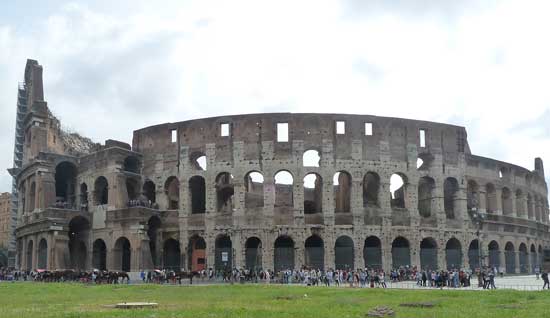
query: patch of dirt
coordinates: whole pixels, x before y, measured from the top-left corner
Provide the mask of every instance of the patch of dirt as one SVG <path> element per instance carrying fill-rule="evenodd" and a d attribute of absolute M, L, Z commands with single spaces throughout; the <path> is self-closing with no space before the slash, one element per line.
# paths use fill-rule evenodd
<path fill-rule="evenodd" d="M 372 309 L 367 313 L 367 317 L 391 317 L 395 316 L 395 312 L 390 307 L 384 306 L 378 306 Z"/>
<path fill-rule="evenodd" d="M 518 304 L 507 304 L 505 305 L 501 305 L 497 306 L 497 308 L 506 309 L 523 309 L 524 307 L 522 305 Z"/>
<path fill-rule="evenodd" d="M 276 296 L 275 299 L 278 300 L 295 300 L 299 297 L 291 295 L 290 295 L 286 295 L 282 296 Z"/>

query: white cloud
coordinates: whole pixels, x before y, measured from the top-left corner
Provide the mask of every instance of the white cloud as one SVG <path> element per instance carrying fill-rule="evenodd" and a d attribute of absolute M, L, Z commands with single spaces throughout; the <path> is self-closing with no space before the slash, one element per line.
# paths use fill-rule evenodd
<path fill-rule="evenodd" d="M 103 1 L 87 6 L 74 2 L 55 2 L 25 19 L 11 18 L 9 24 L 0 24 L 0 149 L 4 155 L 0 159 L 0 191 L 9 190 L 11 180 L 3 168 L 11 167 L 17 81 L 21 81 L 26 58 L 36 58 L 44 67 L 45 94 L 51 108 L 64 124 L 98 141 L 110 138 L 130 141 L 133 130 L 158 123 L 225 114 L 272 111 L 360 113 L 447 122 L 467 126 L 471 150 L 477 154 L 515 163 L 532 169 L 534 156 L 550 158 L 550 135 L 538 118 L 550 108 L 550 92 L 547 88 L 550 74 L 550 42 L 545 41 L 550 22 L 546 17 L 550 3 L 542 1 L 463 1 L 459 3 L 425 0 L 412 3 L 407 1 L 193 1 L 165 3 L 160 6 L 150 1 Z M 517 129 L 523 123 L 535 123 L 527 129 Z"/>

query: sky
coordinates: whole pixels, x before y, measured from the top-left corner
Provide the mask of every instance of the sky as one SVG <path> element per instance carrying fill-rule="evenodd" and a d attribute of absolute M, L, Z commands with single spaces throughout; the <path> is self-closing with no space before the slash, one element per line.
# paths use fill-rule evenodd
<path fill-rule="evenodd" d="M 387 0 L 293 1 L 162 1 L 123 0 L 115 1 L 38 1 L 0 1 L 0 192 L 11 190 L 11 178 L 5 169 L 12 167 L 17 87 L 23 76 L 26 58 L 37 59 L 44 68 L 45 100 L 64 127 L 100 142 L 110 138 L 130 142 L 133 130 L 156 124 L 211 116 L 265 112 L 339 112 L 419 119 L 466 126 L 470 148 L 474 154 L 493 158 L 534 169 L 534 157 L 550 158 L 550 44 L 548 40 L 550 1 Z M 550 175 L 548 160 L 545 175 Z"/>

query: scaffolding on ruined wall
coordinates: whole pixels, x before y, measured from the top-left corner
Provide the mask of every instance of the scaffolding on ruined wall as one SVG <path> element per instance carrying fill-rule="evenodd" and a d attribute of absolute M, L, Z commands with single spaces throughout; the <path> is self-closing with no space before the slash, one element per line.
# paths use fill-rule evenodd
<path fill-rule="evenodd" d="M 27 104 L 27 92 L 25 83 L 19 83 L 18 90 L 15 136 L 14 145 L 13 170 L 17 171 L 22 168 L 23 158 L 24 136 L 24 118 L 27 112 L 28 105 Z M 16 263 L 16 238 L 15 233 L 17 220 L 18 198 L 18 190 L 15 176 L 13 177 L 12 188 L 12 204 L 10 229 L 9 233 L 8 254 L 8 266 L 15 267 Z"/>

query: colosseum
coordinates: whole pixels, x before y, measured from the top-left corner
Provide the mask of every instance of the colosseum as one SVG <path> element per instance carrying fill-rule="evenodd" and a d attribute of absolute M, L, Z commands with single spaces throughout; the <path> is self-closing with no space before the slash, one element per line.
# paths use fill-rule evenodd
<path fill-rule="evenodd" d="M 114 140 L 99 144 L 77 134 L 64 131 L 44 100 L 42 68 L 35 60 L 27 60 L 23 82 L 19 86 L 14 167 L 10 171 L 14 178 L 14 193 L 17 200 L 14 246 L 17 267 L 23 269 L 104 269 L 137 272 L 143 269 L 164 268 L 191 270 L 234 267 L 277 270 L 305 266 L 323 269 L 377 267 L 387 270 L 406 265 L 421 268 L 478 268 L 480 264 L 495 266 L 508 273 L 530 273 L 540 264 L 542 251 L 550 244 L 547 191 L 542 159 L 534 158 L 534 170 L 471 154 L 465 127 L 424 121 L 363 115 L 278 113 L 225 116 L 161 124 L 133 131 L 132 145 Z"/>

